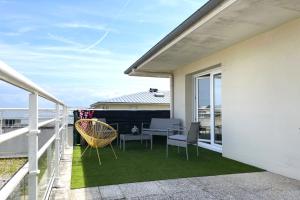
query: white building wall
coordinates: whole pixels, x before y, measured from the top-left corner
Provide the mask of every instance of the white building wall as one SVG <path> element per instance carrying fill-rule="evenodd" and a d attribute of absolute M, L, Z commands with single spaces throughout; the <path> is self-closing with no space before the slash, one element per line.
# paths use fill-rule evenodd
<path fill-rule="evenodd" d="M 174 111 L 175 117 L 185 120 L 188 125 L 192 119 L 193 95 L 185 95 L 192 86 L 189 74 L 194 73 L 216 65 L 221 63 L 222 68 L 223 128 L 223 156 L 257 166 L 270 171 L 294 178 L 300 179 L 300 100 L 300 18 L 265 33 L 259 35 L 209 56 L 189 65 L 174 71 L 174 86 L 175 92 Z"/>

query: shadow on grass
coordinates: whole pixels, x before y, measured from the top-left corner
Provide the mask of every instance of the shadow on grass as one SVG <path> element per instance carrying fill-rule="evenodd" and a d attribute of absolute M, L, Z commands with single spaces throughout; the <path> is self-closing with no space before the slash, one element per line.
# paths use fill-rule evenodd
<path fill-rule="evenodd" d="M 80 156 L 84 148 L 75 145 L 73 153 L 72 176 L 71 185 L 72 189 L 79 188 L 135 182 L 180 178 L 200 176 L 207 176 L 227 174 L 252 172 L 263 171 L 261 169 L 232 160 L 225 158 L 220 154 L 212 151 L 201 148 L 199 148 L 199 157 L 196 156 L 196 146 L 189 146 L 189 161 L 186 160 L 185 151 L 183 148 L 178 155 L 177 151 L 177 147 L 169 147 L 169 158 L 166 158 L 166 150 L 165 145 L 159 144 L 153 145 L 153 151 L 138 142 L 128 142 L 126 145 L 126 151 L 124 152 L 114 145 L 118 158 L 116 161 L 109 146 L 99 151 L 101 158 L 102 166 L 99 166 L 96 150 L 92 149 L 90 157 L 88 150 L 82 159 Z"/>

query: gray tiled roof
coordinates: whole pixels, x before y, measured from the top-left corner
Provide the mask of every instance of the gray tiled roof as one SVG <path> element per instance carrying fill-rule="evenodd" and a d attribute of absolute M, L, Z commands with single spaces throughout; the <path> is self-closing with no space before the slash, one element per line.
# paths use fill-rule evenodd
<path fill-rule="evenodd" d="M 90 106 L 92 107 L 98 105 L 96 104 L 109 103 L 114 103 L 119 104 L 117 103 L 124 104 L 129 104 L 133 103 L 140 104 L 166 104 L 170 103 L 170 95 L 169 91 L 160 91 L 157 93 L 163 93 L 165 97 L 161 97 L 155 96 L 155 93 L 147 92 L 141 92 L 133 94 L 123 96 L 109 99 L 103 100 L 95 103 Z"/>

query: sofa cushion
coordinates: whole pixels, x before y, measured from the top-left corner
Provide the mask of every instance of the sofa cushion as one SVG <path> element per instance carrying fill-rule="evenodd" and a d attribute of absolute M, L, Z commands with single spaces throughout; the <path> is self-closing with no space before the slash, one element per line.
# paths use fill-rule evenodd
<path fill-rule="evenodd" d="M 170 137 L 167 139 L 182 141 L 186 141 L 187 140 L 187 136 L 185 135 L 181 135 L 177 134 L 177 135 L 168 136 Z"/>

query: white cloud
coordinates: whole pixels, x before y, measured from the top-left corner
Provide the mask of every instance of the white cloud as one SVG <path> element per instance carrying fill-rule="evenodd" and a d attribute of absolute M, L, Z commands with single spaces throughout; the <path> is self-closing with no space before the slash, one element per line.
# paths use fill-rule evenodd
<path fill-rule="evenodd" d="M 101 37 L 102 38 L 100 38 L 92 44 L 87 47 L 84 49 L 83 48 L 83 52 L 84 50 L 85 52 L 90 50 L 97 46 L 108 36 L 109 32 L 110 31 L 106 31 Z"/>
<path fill-rule="evenodd" d="M 88 29 L 100 31 L 105 31 L 109 30 L 106 26 L 97 24 L 91 24 L 83 23 L 74 22 L 70 23 L 65 23 L 57 24 L 58 27 L 63 28 L 81 29 Z"/>
<path fill-rule="evenodd" d="M 0 3 L 4 4 L 14 2 L 11 0 L 0 0 Z"/>
<path fill-rule="evenodd" d="M 61 36 L 53 35 L 55 34 L 48 33 L 49 39 L 50 39 L 61 42 L 67 44 L 79 47 L 82 47 L 82 44 L 78 42 L 73 41 Z"/>
<path fill-rule="evenodd" d="M 202 2 L 199 0 L 158 0 L 159 4 L 166 6 L 172 6 L 172 7 L 184 5 L 185 3 L 185 7 L 187 3 L 188 4 L 192 6 L 199 6 L 203 1 Z"/>
<path fill-rule="evenodd" d="M 58 64 L 65 66 L 82 66 L 83 68 L 89 66 L 96 66 L 99 68 L 100 66 L 110 68 L 108 67 L 119 66 L 124 67 L 124 65 L 129 65 L 133 60 L 135 56 L 124 54 L 117 54 L 105 49 L 94 49 L 87 52 L 82 52 L 82 49 L 66 45 L 64 46 L 34 46 L 25 43 L 12 45 L 0 43 L 0 59 L 14 63 L 25 65 L 27 65 L 27 63 L 31 63 L 31 68 L 36 64 L 38 64 L 40 68 L 42 63 L 44 68 L 45 66 L 54 65 L 56 69 Z"/>
<path fill-rule="evenodd" d="M 97 46 L 110 34 L 111 30 L 106 30 L 104 34 L 97 40 L 93 43 L 84 49 L 84 51 L 88 51 L 96 47 Z M 125 10 L 129 4 L 131 0 L 127 0 L 120 8 L 117 12 L 115 16 L 115 19 L 113 20 L 118 20 Z"/>
<path fill-rule="evenodd" d="M 28 27 L 22 27 L 17 30 L 17 32 L 21 33 L 25 33 L 30 32 L 34 30 L 36 30 L 36 28 L 35 27 L 31 27 L 27 26 Z"/>
<path fill-rule="evenodd" d="M 43 51 L 60 52 L 66 52 L 81 53 L 83 52 L 82 49 L 72 47 L 68 46 L 39 46 L 38 49 Z M 112 52 L 106 49 L 95 49 L 88 51 L 88 54 L 102 55 L 111 55 L 112 53 Z"/>
<path fill-rule="evenodd" d="M 26 33 L 36 30 L 36 27 L 32 27 L 26 26 L 28 27 L 21 27 L 15 30 L 16 31 L 4 32 L 0 32 L 0 34 L 7 36 L 19 36 L 25 33 Z"/>

